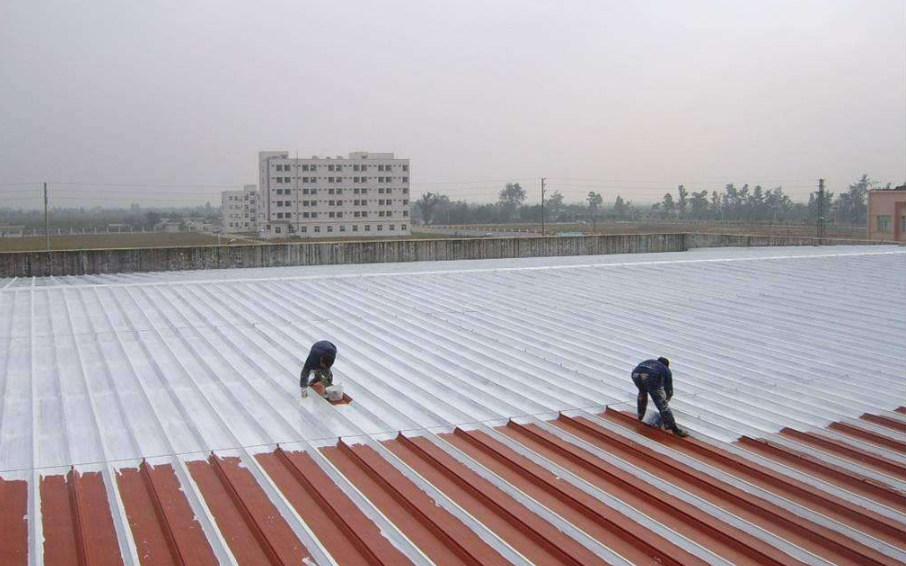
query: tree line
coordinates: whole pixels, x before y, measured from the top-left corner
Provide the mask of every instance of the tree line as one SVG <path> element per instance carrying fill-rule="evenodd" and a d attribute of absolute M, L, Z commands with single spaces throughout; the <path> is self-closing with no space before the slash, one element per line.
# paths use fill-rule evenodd
<path fill-rule="evenodd" d="M 823 210 L 825 221 L 863 227 L 866 221 L 868 191 L 881 186 L 865 174 L 837 195 L 832 191 L 824 191 L 823 202 L 817 190 L 811 193 L 807 202 L 794 202 L 781 185 L 767 190 L 761 186 L 727 184 L 723 191 L 691 190 L 680 184 L 675 193 L 667 192 L 659 202 L 649 205 L 637 205 L 617 194 L 613 203 L 605 205 L 603 194 L 591 190 L 582 202 L 566 203 L 561 191 L 554 191 L 544 200 L 544 216 L 548 222 L 564 222 L 589 219 L 614 220 L 662 220 L 715 221 L 749 223 L 792 223 L 815 222 Z M 542 208 L 540 204 L 526 205 L 527 193 L 518 183 L 507 183 L 498 194 L 498 201 L 491 203 L 478 203 L 452 199 L 446 195 L 434 192 L 423 193 L 414 204 L 412 214 L 415 221 L 427 224 L 498 224 L 514 222 L 541 223 Z"/>
<path fill-rule="evenodd" d="M 178 222 L 190 218 L 203 218 L 215 224 L 220 222 L 220 207 L 212 207 L 209 201 L 205 206 L 185 207 L 163 207 L 145 208 L 133 203 L 129 208 L 83 207 L 55 207 L 50 210 L 52 229 L 63 229 L 88 230 L 96 228 L 103 228 L 110 224 L 122 224 L 130 226 L 135 230 L 150 230 L 165 218 Z M 35 209 L 17 209 L 0 207 L 0 225 L 15 226 L 23 226 L 28 230 L 44 228 L 44 211 Z"/>

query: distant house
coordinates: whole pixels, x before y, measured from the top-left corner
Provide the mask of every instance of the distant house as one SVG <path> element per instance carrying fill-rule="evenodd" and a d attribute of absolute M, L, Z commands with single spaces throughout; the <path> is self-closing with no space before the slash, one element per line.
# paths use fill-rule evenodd
<path fill-rule="evenodd" d="M 879 189 L 869 191 L 868 208 L 868 239 L 877 240 L 888 240 L 906 242 L 906 184 L 892 189 Z"/>
<path fill-rule="evenodd" d="M 153 227 L 155 232 L 161 231 L 159 232 L 177 233 L 181 231 L 182 222 L 173 220 L 172 222 L 169 218 L 164 218 Z"/>
<path fill-rule="evenodd" d="M 189 232 L 196 232 L 209 233 L 213 231 L 214 227 L 211 223 L 204 219 L 195 218 L 191 218 L 185 221 L 185 230 Z"/>
<path fill-rule="evenodd" d="M 24 226 L 11 226 L 13 225 L 4 226 L 0 225 L 0 237 L 9 238 L 22 237 L 24 232 Z"/>

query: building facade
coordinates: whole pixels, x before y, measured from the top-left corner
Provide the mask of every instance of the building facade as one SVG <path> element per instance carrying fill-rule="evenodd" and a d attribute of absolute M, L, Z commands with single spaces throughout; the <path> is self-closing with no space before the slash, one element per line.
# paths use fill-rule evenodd
<path fill-rule="evenodd" d="M 259 152 L 259 180 L 258 227 L 263 236 L 273 238 L 299 237 L 303 238 L 404 236 L 410 234 L 410 181 L 409 160 L 396 158 L 393 153 L 352 152 L 347 157 L 325 158 L 315 156 L 310 158 L 290 158 L 287 151 Z"/>
<path fill-rule="evenodd" d="M 868 206 L 868 238 L 874 240 L 888 240 L 906 242 L 906 184 L 893 189 L 881 189 L 869 191 Z"/>
<path fill-rule="evenodd" d="M 245 185 L 243 191 L 222 191 L 221 222 L 221 230 L 226 233 L 238 233 L 259 232 L 258 219 L 258 193 L 256 185 Z"/>

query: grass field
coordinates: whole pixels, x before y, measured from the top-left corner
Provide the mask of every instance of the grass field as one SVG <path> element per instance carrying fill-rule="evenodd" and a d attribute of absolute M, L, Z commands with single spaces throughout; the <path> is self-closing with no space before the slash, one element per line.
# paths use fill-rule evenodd
<path fill-rule="evenodd" d="M 582 232 L 586 234 L 641 234 L 687 232 L 728 234 L 767 235 L 799 237 L 816 237 L 816 230 L 815 226 L 789 225 L 733 224 L 634 222 L 600 222 L 596 223 L 566 223 L 546 224 L 545 233 L 551 235 L 560 232 Z M 484 233 L 498 231 L 528 230 L 540 233 L 541 224 L 505 224 L 503 225 L 466 225 L 453 227 L 462 231 L 473 230 Z M 827 225 L 825 231 L 825 238 L 867 238 L 866 228 Z"/>
<path fill-rule="evenodd" d="M 218 235 L 194 233 L 125 233 L 121 234 L 75 235 L 51 236 L 51 249 L 55 250 L 132 248 L 218 245 Z M 223 245 L 247 245 L 252 244 L 301 242 L 314 243 L 336 241 L 344 242 L 357 241 L 420 239 L 444 239 L 450 236 L 420 232 L 415 231 L 409 236 L 392 237 L 322 238 L 292 239 L 273 239 L 265 241 L 246 236 L 230 235 L 223 235 L 221 241 Z M 44 236 L 27 236 L 19 238 L 0 238 L 0 252 L 43 251 L 47 248 Z"/>
<path fill-rule="evenodd" d="M 193 233 L 124 233 L 122 234 L 73 235 L 51 236 L 51 249 L 56 250 L 118 248 L 161 247 L 216 245 L 218 240 L 216 235 Z M 19 238 L 0 238 L 0 252 L 35 251 L 42 251 L 46 249 L 46 239 L 42 236 L 27 236 Z"/>
<path fill-rule="evenodd" d="M 545 228 L 547 234 L 552 235 L 558 232 L 583 232 L 587 234 L 640 234 L 682 232 L 790 236 L 815 236 L 815 228 L 810 226 L 748 225 L 674 223 L 619 223 L 578 224 L 548 224 Z M 53 250 L 196 246 L 218 245 L 218 235 L 193 233 L 125 233 L 121 234 L 78 235 L 51 236 L 51 246 Z M 224 235 L 221 241 L 223 245 L 245 245 L 257 243 L 273 243 L 306 242 L 310 243 L 414 239 L 444 239 L 452 237 L 446 234 L 414 231 L 410 236 L 389 237 L 323 238 L 260 240 L 244 236 Z M 45 237 L 39 236 L 28 236 L 19 238 L 0 238 L 0 252 L 41 251 L 46 249 Z M 476 237 L 499 231 L 527 230 L 540 232 L 540 224 L 508 224 L 504 225 L 472 225 L 454 227 L 463 232 L 476 231 Z M 827 226 L 826 238 L 866 238 L 865 228 Z"/>

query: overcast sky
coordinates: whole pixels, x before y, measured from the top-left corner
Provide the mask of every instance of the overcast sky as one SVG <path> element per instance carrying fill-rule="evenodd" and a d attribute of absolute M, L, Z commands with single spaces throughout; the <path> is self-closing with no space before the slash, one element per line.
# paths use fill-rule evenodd
<path fill-rule="evenodd" d="M 804 197 L 823 176 L 832 190 L 843 188 L 864 172 L 883 183 L 906 181 L 906 4 L 903 0 L 819 1 L 492 1 L 270 2 L 1 0 L 0 5 L 0 207 L 37 189 L 10 183 L 45 180 L 87 184 L 51 186 L 57 205 L 71 205 L 87 197 L 157 204 L 218 200 L 219 186 L 257 182 L 257 151 L 286 149 L 301 156 L 345 154 L 357 150 L 390 151 L 412 160 L 413 191 L 436 190 L 472 200 L 492 198 L 504 180 L 521 181 L 536 202 L 539 176 L 550 177 L 549 187 L 576 201 L 592 188 L 611 202 L 617 193 L 640 202 L 683 183 L 689 188 L 717 188 L 728 182 L 784 186 L 795 197 Z"/>

